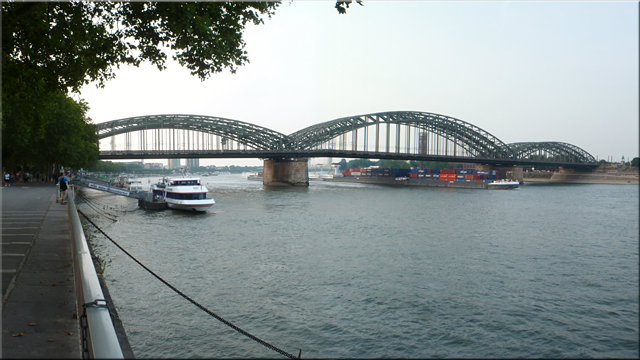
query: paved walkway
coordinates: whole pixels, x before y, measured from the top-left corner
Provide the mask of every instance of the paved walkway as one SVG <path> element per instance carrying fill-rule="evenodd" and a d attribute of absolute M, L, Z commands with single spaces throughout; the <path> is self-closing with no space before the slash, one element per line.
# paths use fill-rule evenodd
<path fill-rule="evenodd" d="M 2 358 L 81 358 L 81 339 L 77 317 L 76 291 L 73 273 L 68 206 L 56 202 L 56 186 L 52 184 L 16 183 L 11 187 L 1 187 L 0 194 L 2 205 L 2 289 L 3 296 L 2 319 Z"/>

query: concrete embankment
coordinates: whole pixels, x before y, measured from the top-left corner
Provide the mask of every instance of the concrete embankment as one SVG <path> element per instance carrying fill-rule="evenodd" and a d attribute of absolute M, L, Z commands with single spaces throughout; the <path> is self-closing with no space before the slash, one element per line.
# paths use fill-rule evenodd
<path fill-rule="evenodd" d="M 562 170 L 558 172 L 554 172 L 551 176 L 540 176 L 547 174 L 524 173 L 524 181 L 529 182 L 572 183 L 595 184 L 625 184 L 636 185 L 640 184 L 640 174 L 636 171 L 625 171 L 607 170 L 603 170 L 592 172 L 581 172 L 566 170 Z"/>
<path fill-rule="evenodd" d="M 416 186 L 439 187 L 454 188 L 487 189 L 488 187 L 487 183 L 481 182 L 459 181 L 450 181 L 430 180 L 410 178 L 407 180 L 397 180 L 394 178 L 377 178 L 355 177 L 336 177 L 332 179 L 327 179 L 324 181 L 343 182 L 350 182 L 372 184 L 398 186 Z"/>

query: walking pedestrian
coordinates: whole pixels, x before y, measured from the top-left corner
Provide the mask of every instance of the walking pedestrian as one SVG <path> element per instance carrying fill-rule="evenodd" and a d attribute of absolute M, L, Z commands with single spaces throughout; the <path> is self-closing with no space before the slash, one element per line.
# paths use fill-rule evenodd
<path fill-rule="evenodd" d="M 4 187 L 9 186 L 10 182 L 10 174 L 8 171 L 5 175 L 5 183 Z"/>
<path fill-rule="evenodd" d="M 14 184 L 15 177 L 15 173 L 12 172 L 10 178 L 10 186 L 13 186 Z"/>
<path fill-rule="evenodd" d="M 64 199 L 66 192 L 68 179 L 62 171 L 58 180 L 60 189 L 60 203 L 64 205 Z"/>

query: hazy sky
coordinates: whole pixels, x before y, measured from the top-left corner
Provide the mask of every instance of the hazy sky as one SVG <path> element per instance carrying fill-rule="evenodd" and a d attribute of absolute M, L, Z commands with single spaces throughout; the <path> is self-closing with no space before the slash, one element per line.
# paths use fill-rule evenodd
<path fill-rule="evenodd" d="M 365 1 L 363 6 L 352 4 L 346 15 L 339 15 L 334 8 L 335 1 L 283 1 L 274 16 L 258 26 L 248 25 L 244 34 L 250 63 L 232 75 L 228 70 L 202 82 L 176 63 L 169 61 L 167 70 L 161 72 L 147 63 L 139 68 L 125 66 L 116 71 L 117 78 L 107 83 L 103 90 L 90 85 L 83 88 L 81 97 L 92 107 L 89 114 L 95 123 L 135 116 L 159 114 L 193 114 L 223 117 L 248 122 L 288 134 L 314 124 L 347 116 L 386 111 L 421 111 L 442 114 L 469 122 L 489 132 L 506 143 L 530 141 L 562 141 L 578 146 L 602 160 L 610 156 L 616 159 L 639 156 L 639 66 L 638 57 L 639 5 L 637 1 L 603 2 L 561 2 Z M 260 160 L 201 160 L 201 164 L 261 165 Z"/>

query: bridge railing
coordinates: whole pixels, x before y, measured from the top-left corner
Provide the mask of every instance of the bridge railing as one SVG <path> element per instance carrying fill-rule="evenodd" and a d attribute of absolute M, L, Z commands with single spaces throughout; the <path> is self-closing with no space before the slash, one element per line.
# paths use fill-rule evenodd
<path fill-rule="evenodd" d="M 75 203 L 74 187 L 72 186 L 68 192 L 69 214 L 73 237 L 72 245 L 73 249 L 74 270 L 76 278 L 78 305 L 81 316 L 81 324 L 83 332 L 82 347 L 83 355 L 87 353 L 89 358 L 124 359 L 123 353 L 115 329 L 92 259 Z"/>

